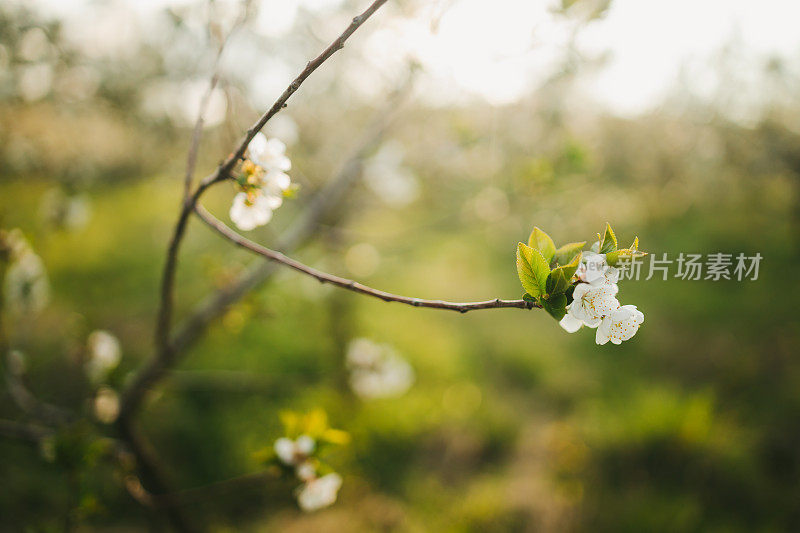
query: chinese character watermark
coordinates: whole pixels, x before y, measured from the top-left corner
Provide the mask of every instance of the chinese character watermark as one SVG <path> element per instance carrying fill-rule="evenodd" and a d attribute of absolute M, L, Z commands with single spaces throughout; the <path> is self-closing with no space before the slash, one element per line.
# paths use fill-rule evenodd
<path fill-rule="evenodd" d="M 681 253 L 674 259 L 669 257 L 667 253 L 651 255 L 648 266 L 643 270 L 642 265 L 646 262 L 640 258 L 622 260 L 616 265 L 620 272 L 620 279 L 638 280 L 645 272 L 645 280 L 657 279 L 665 281 L 671 278 L 692 281 L 706 280 L 713 281 L 729 280 L 742 281 L 757 281 L 759 274 L 760 263 L 763 257 L 760 253 L 750 256 L 743 253 L 734 254 L 718 252 L 705 254 Z"/>

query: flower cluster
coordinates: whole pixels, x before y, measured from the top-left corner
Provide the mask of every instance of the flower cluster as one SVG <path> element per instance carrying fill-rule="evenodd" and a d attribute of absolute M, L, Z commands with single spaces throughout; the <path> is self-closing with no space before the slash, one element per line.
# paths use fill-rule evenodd
<path fill-rule="evenodd" d="M 286 472 L 300 480 L 301 484 L 296 490 L 296 496 L 299 507 L 304 511 L 311 512 L 330 506 L 335 502 L 342 483 L 342 477 L 337 473 L 332 471 L 320 459 L 321 452 L 328 446 L 346 444 L 349 440 L 349 434 L 329 427 L 326 414 L 322 411 L 317 410 L 304 415 L 291 412 L 282 413 L 281 417 L 285 428 L 286 436 L 279 438 L 274 442 L 271 452 L 267 456 L 268 462 L 276 463 Z"/>
<path fill-rule="evenodd" d="M 621 305 L 617 299 L 619 274 L 619 270 L 607 264 L 606 255 L 598 253 L 600 246 L 599 240 L 592 247 L 592 251 L 583 253 L 575 278 L 576 283 L 572 295 L 573 300 L 567 307 L 567 312 L 559 324 L 569 333 L 577 332 L 584 325 L 591 328 L 596 328 L 596 344 L 603 345 L 610 341 L 614 344 L 618 344 L 633 337 L 644 320 L 644 314 L 633 305 Z"/>
<path fill-rule="evenodd" d="M 0 275 L 5 267 L 4 283 L 2 291 L 8 310 L 13 314 L 19 316 L 31 316 L 42 311 L 49 301 L 50 289 L 48 278 L 44 265 L 41 259 L 34 251 L 19 229 L 14 229 L 10 231 L 0 231 Z"/>
<path fill-rule="evenodd" d="M 357 395 L 363 399 L 394 397 L 402 395 L 410 388 L 414 381 L 414 370 L 390 345 L 376 343 L 368 339 L 359 338 L 351 341 L 348 348 L 346 363 L 350 373 L 349 383 L 352 389 Z"/>
<path fill-rule="evenodd" d="M 565 330 L 572 333 L 584 326 L 596 329 L 596 343 L 602 345 L 608 343 L 619 344 L 633 337 L 644 320 L 644 314 L 632 305 L 621 305 L 617 298 L 620 272 L 615 266 L 621 259 L 630 259 L 646 255 L 638 250 L 638 237 L 629 248 L 620 249 L 613 231 L 608 224 L 603 235 L 598 234 L 598 240 L 587 253 L 582 251 L 585 242 L 569 243 L 557 249 L 551 238 L 539 228 L 534 228 L 527 245 L 519 243 L 517 255 L 517 267 L 522 286 L 526 289 L 525 300 L 536 303 L 557 319 Z"/>
<path fill-rule="evenodd" d="M 259 131 L 253 138 L 247 148 L 247 157 L 242 163 L 239 175 L 235 178 L 239 192 L 234 197 L 229 216 L 239 229 L 247 231 L 266 224 L 271 220 L 274 210 L 282 205 L 284 197 L 291 193 L 292 187 L 291 179 L 286 173 L 291 167 L 291 160 L 285 155 L 286 145 L 276 138 L 269 139 Z"/>

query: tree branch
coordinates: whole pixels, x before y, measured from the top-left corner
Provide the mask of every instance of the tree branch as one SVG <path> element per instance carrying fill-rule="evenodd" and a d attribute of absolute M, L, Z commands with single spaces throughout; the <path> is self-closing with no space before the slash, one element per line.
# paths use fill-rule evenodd
<path fill-rule="evenodd" d="M 312 277 L 323 283 L 327 283 L 388 302 L 396 302 L 417 307 L 421 307 L 451 310 L 465 313 L 472 310 L 506 308 L 531 309 L 539 305 L 523 300 L 503 300 L 498 298 L 486 301 L 470 302 L 452 302 L 440 300 L 431 300 L 402 296 L 369 287 L 355 281 L 323 272 L 299 262 L 281 253 L 258 244 L 240 235 L 208 212 L 202 205 L 197 204 L 194 211 L 205 223 L 224 237 L 239 246 L 273 261 L 283 264 L 297 271 Z"/>
<path fill-rule="evenodd" d="M 184 196 L 179 215 L 169 245 L 162 276 L 160 303 L 155 331 L 156 354 L 136 376 L 122 394 L 117 425 L 120 435 L 136 457 L 143 480 L 150 490 L 160 493 L 168 493 L 163 471 L 143 436 L 139 433 L 133 420 L 142 403 L 146 393 L 172 363 L 177 353 L 169 342 L 174 302 L 174 287 L 178 253 L 186 228 L 190 214 L 205 190 L 217 182 L 228 179 L 231 171 L 244 154 L 250 141 L 269 119 L 283 108 L 289 98 L 309 76 L 331 56 L 342 47 L 349 36 L 369 18 L 387 0 L 375 0 L 362 15 L 357 16 L 339 37 L 321 54 L 309 63 L 272 106 L 247 133 L 237 149 L 211 174 L 202 180 L 194 192 L 189 194 L 202 129 L 203 103 L 187 160 L 187 167 L 184 179 Z M 194 529 L 179 507 L 170 506 L 167 511 L 173 525 L 182 530 Z M 211 89 L 216 84 L 212 78 Z"/>
<path fill-rule="evenodd" d="M 290 97 L 310 75 L 337 51 L 343 48 L 345 41 L 371 16 L 384 4 L 387 0 L 376 0 L 360 15 L 354 18 L 351 23 L 338 38 L 333 41 L 321 54 L 311 61 L 307 65 L 264 115 L 250 128 L 237 149 L 214 172 L 203 179 L 193 194 L 184 200 L 169 246 L 162 277 L 160 306 L 157 319 L 155 341 L 157 354 L 151 361 L 134 379 L 122 395 L 119 421 L 123 425 L 137 411 L 149 387 L 163 374 L 163 370 L 171 363 L 175 353 L 169 341 L 173 310 L 175 272 L 178 252 L 187 224 L 189 215 L 206 189 L 218 182 L 228 178 L 232 169 L 243 156 L 249 143 L 268 121 L 283 108 Z"/>

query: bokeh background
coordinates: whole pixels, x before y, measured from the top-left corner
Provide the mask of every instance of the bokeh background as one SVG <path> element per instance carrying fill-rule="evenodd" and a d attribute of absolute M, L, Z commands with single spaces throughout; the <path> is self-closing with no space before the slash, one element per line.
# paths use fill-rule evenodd
<path fill-rule="evenodd" d="M 396 293 L 455 301 L 521 297 L 514 265 L 515 246 L 538 224 L 559 243 L 590 239 L 609 220 L 625 244 L 638 234 L 642 249 L 655 253 L 762 253 L 758 281 L 626 281 L 619 298 L 642 309 L 647 320 L 635 338 L 619 346 L 596 346 L 591 331 L 568 335 L 545 313 L 508 309 L 459 314 L 390 304 L 326 286 L 284 269 L 227 311 L 160 385 L 145 406 L 141 421 L 191 516 L 216 531 L 790 531 L 800 519 L 800 333 L 796 316 L 800 161 L 800 39 L 794 2 L 525 1 L 390 1 L 296 95 L 266 130 L 286 141 L 300 191 L 267 226 L 248 235 L 267 246 L 276 242 L 360 145 L 364 132 L 378 120 L 386 129 L 359 159 L 360 177 L 293 256 L 317 267 Z M 183 168 L 195 114 L 214 65 L 215 50 L 243 8 L 239 1 L 36 1 L 0 4 L 0 227 L 20 228 L 45 265 L 52 295 L 41 313 L 4 317 L 7 344 L 24 354 L 26 384 L 36 397 L 78 413 L 80 421 L 56 432 L 55 453 L 16 439 L 0 438 L 0 529 L 12 531 L 135 530 L 159 526 L 160 520 L 131 496 L 113 462 L 98 458 L 97 443 L 115 435 L 113 426 L 96 420 L 79 353 L 90 330 L 105 329 L 119 338 L 123 357 L 107 383 L 117 391 L 150 355 L 160 270 L 181 195 Z M 209 172 L 300 69 L 338 34 L 366 2 L 345 0 L 256 1 L 220 59 L 221 84 L 212 95 L 199 162 L 199 175 Z M 345 479 L 337 504 L 309 515 L 296 509 L 293 481 L 261 473 L 257 454 L 282 434 L 279 411 L 318 409 L 352 439 L 327 460 Z M 192 220 L 178 270 L 177 318 L 258 261 Z M 416 378 L 408 392 L 393 398 L 360 398 L 348 387 L 345 353 L 355 337 L 388 344 L 411 364 Z M 208 193 L 205 204 L 224 221 L 234 189 L 225 184 Z M 2 388 L 0 418 L 35 422 Z"/>

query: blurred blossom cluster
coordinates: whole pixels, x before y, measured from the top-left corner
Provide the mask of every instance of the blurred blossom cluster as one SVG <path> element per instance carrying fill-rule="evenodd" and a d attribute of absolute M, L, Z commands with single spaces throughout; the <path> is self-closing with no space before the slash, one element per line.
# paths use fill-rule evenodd
<path fill-rule="evenodd" d="M 5 266 L 5 274 L 3 282 L 3 298 L 5 305 L 13 315 L 23 317 L 31 317 L 42 311 L 49 301 L 50 287 L 46 271 L 42 259 L 34 252 L 20 229 L 14 229 L 7 232 L 0 230 L 0 267 Z"/>
<path fill-rule="evenodd" d="M 367 399 L 394 397 L 403 395 L 413 384 L 415 377 L 413 369 L 409 363 L 397 353 L 395 349 L 387 344 L 380 344 L 365 338 L 358 338 L 351 341 L 347 349 L 346 364 L 350 374 L 349 382 L 352 389 L 360 398 Z"/>
<path fill-rule="evenodd" d="M 303 511 L 312 512 L 329 506 L 335 503 L 343 478 L 331 469 L 322 459 L 324 452 L 332 446 L 340 446 L 349 442 L 350 437 L 347 433 L 329 426 L 327 416 L 324 411 L 316 410 L 309 413 L 303 414 L 292 412 L 284 412 L 281 416 L 286 436 L 276 439 L 270 451 L 262 453 L 267 461 L 276 463 L 286 472 L 302 482 L 294 491 L 298 505 Z"/>

